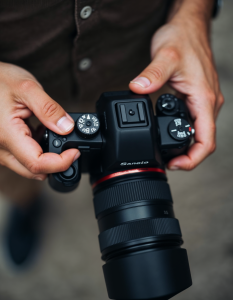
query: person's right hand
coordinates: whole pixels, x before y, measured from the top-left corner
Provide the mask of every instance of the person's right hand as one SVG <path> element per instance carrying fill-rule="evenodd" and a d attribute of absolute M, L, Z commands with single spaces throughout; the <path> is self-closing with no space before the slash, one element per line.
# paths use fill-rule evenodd
<path fill-rule="evenodd" d="M 32 137 L 31 131 L 24 120 L 34 114 L 46 127 L 60 135 L 68 134 L 74 129 L 74 120 L 65 112 L 63 108 L 46 94 L 42 87 L 34 77 L 30 73 L 23 69 L 14 65 L 4 63 L 0 63 L 0 164 L 9 168 L 24 177 L 39 180 L 44 180 L 49 173 L 61 172 L 67 170 L 72 163 L 81 155 L 78 149 L 70 149 L 65 151 L 59 155 L 54 153 L 44 153 L 41 147 Z"/>

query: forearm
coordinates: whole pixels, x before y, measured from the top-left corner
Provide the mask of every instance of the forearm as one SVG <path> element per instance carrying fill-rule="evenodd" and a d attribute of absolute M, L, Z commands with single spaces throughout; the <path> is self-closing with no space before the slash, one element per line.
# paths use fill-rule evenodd
<path fill-rule="evenodd" d="M 208 35 L 210 28 L 210 23 L 212 15 L 214 3 L 214 0 L 174 0 L 169 13 L 168 16 L 168 22 L 173 22 L 171 21 L 177 22 L 181 21 L 183 24 L 192 23 L 194 27 L 195 26 L 201 27 Z"/>

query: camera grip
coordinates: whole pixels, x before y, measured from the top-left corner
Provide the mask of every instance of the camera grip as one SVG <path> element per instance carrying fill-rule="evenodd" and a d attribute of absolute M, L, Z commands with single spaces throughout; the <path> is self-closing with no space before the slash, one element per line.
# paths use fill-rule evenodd
<path fill-rule="evenodd" d="M 49 175 L 49 185 L 55 190 L 59 192 L 65 192 L 63 193 L 74 191 L 72 190 L 76 189 L 79 183 L 81 176 L 80 168 L 79 164 L 79 160 L 76 160 L 66 171 L 52 174 Z"/>

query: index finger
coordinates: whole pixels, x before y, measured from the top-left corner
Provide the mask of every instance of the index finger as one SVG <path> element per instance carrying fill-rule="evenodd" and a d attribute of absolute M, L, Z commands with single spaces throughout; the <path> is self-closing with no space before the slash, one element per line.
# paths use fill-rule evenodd
<path fill-rule="evenodd" d="M 27 125 L 25 124 L 21 127 L 21 130 L 12 130 L 10 135 L 11 137 L 7 143 L 7 147 L 9 151 L 13 154 L 18 161 L 28 169 L 31 173 L 36 174 L 46 174 L 60 172 L 67 170 L 73 162 L 75 160 L 81 155 L 78 149 L 70 149 L 65 151 L 60 154 L 50 153 L 43 153 L 43 151 L 39 144 L 29 135 L 29 128 L 27 131 Z"/>
<path fill-rule="evenodd" d="M 200 103 L 198 104 L 188 104 L 188 107 L 194 119 L 195 137 L 195 142 L 188 150 L 186 155 L 182 155 L 172 159 L 167 165 L 168 169 L 173 170 L 179 169 L 186 170 L 191 170 L 195 168 L 199 164 L 209 155 L 214 152 L 216 146 L 215 137 L 216 130 L 214 116 L 214 109 L 211 104 L 207 99 L 203 100 L 199 99 Z"/>

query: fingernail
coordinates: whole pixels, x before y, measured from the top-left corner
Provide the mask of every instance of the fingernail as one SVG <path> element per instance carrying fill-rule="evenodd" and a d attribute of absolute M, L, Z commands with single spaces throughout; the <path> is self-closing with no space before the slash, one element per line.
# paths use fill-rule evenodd
<path fill-rule="evenodd" d="M 43 181 L 43 178 L 37 176 L 33 178 L 33 179 L 41 181 Z"/>
<path fill-rule="evenodd" d="M 81 153 L 79 151 L 75 156 L 73 162 L 74 162 L 79 158 Z"/>
<path fill-rule="evenodd" d="M 74 126 L 74 122 L 73 122 L 66 116 L 62 117 L 62 118 L 58 120 L 57 125 L 58 128 L 63 132 L 67 132 L 73 128 Z"/>
<path fill-rule="evenodd" d="M 67 113 L 66 115 L 73 123 L 73 118 Z"/>
<path fill-rule="evenodd" d="M 145 88 L 149 87 L 151 83 L 149 79 L 145 77 L 138 77 L 133 80 L 129 82 L 132 83 L 137 84 L 139 85 L 144 88 Z"/>
<path fill-rule="evenodd" d="M 180 168 L 177 166 L 171 166 L 170 165 L 169 170 L 178 170 Z"/>

